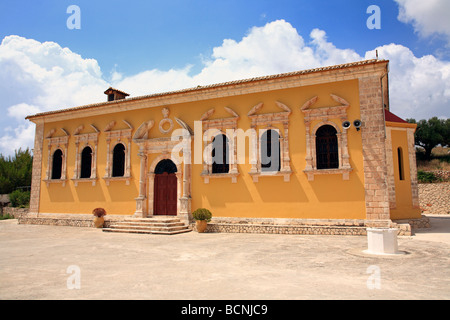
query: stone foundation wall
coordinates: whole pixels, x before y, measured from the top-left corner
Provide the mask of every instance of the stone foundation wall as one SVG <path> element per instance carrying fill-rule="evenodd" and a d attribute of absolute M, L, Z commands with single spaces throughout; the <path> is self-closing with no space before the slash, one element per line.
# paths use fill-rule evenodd
<path fill-rule="evenodd" d="M 209 222 L 205 232 L 210 233 L 216 232 L 231 233 L 257 233 L 280 234 L 315 235 L 366 235 L 366 227 L 385 227 L 398 228 L 398 235 L 409 236 L 413 234 L 412 228 L 408 221 L 401 221 L 393 222 L 389 220 L 372 220 L 318 219 L 274 219 L 214 218 Z M 191 228 L 196 231 L 195 223 L 191 223 Z"/>
<path fill-rule="evenodd" d="M 316 235 L 366 235 L 366 227 L 383 227 L 398 228 L 398 235 L 410 236 L 414 233 L 414 229 L 421 228 L 429 228 L 430 225 L 428 217 L 422 216 L 421 219 L 398 220 L 394 221 L 386 220 L 330 219 L 279 219 L 275 218 L 271 219 L 245 218 L 213 218 L 205 232 L 214 233 L 256 233 L 279 234 Z M 8 211 L 19 220 L 19 224 L 27 224 L 82 227 L 93 227 L 93 215 L 81 214 L 77 215 L 73 214 L 41 214 L 38 216 L 31 214 L 27 214 L 27 209 L 8 208 Z M 115 222 L 131 218 L 131 216 L 106 216 L 104 226 L 108 227 Z M 191 229 L 196 230 L 195 222 L 190 224 Z"/>
<path fill-rule="evenodd" d="M 93 220 L 94 219 L 93 215 L 87 214 L 40 214 L 37 216 L 34 214 L 25 214 L 17 217 L 19 222 L 17 223 L 22 224 L 49 225 L 58 226 L 89 227 L 94 227 Z M 126 219 L 128 219 L 132 216 L 118 216 L 106 215 L 105 220 L 104 227 L 109 227 L 112 223 Z"/>
<path fill-rule="evenodd" d="M 19 224 L 45 225 L 60 226 L 86 227 L 93 227 L 93 219 L 87 220 L 89 219 L 76 219 L 56 218 L 28 217 L 19 218 Z"/>
<path fill-rule="evenodd" d="M 21 208 L 9 207 L 5 207 L 3 208 L 2 209 L 2 215 L 4 216 L 8 215 L 14 217 L 15 219 L 19 219 L 20 217 L 24 217 L 28 215 L 29 209 L 27 208 Z"/>
<path fill-rule="evenodd" d="M 269 225 L 245 224 L 231 224 L 209 223 L 205 232 L 210 233 L 253 233 L 276 234 L 285 234 L 308 235 L 366 235 L 366 227 L 350 227 L 328 226 L 309 226 Z M 195 223 L 190 226 L 195 230 Z"/>
<path fill-rule="evenodd" d="M 429 218 L 423 215 L 422 216 L 420 219 L 409 219 L 399 220 L 395 220 L 393 226 L 396 227 L 395 224 L 402 225 L 408 225 L 413 230 L 415 229 L 430 228 L 431 226 Z"/>
<path fill-rule="evenodd" d="M 419 184 L 419 192 L 420 206 L 424 214 L 450 214 L 450 181 L 445 183 L 439 183 Z"/>

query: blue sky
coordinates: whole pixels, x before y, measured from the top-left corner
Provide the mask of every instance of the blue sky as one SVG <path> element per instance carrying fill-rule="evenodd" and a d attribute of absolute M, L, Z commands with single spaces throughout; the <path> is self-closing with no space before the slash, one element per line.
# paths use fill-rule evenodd
<path fill-rule="evenodd" d="M 0 5 L 0 80 L 0 93 L 4 98 L 0 105 L 0 153 L 9 154 L 19 147 L 32 146 L 33 126 L 22 118 L 27 114 L 101 101 L 103 92 L 109 85 L 118 86 L 133 96 L 253 76 L 305 69 L 327 64 L 335 64 L 373 57 L 374 50 L 378 48 L 380 57 L 391 60 L 391 99 L 392 111 L 402 117 L 427 118 L 433 116 L 450 117 L 450 27 L 449 23 L 450 7 L 448 0 L 421 1 L 417 0 L 319 0 L 313 1 L 295 0 L 177 0 L 155 1 L 134 0 L 124 1 L 47 0 L 39 1 L 17 0 L 1 0 Z M 81 30 L 67 29 L 66 21 L 72 15 L 65 12 L 70 5 L 77 5 L 80 9 Z M 380 7 L 381 29 L 369 29 L 365 23 L 371 15 L 366 12 L 370 4 Z M 83 99 L 72 97 L 74 90 L 80 92 Z"/>
<path fill-rule="evenodd" d="M 146 1 L 142 0 L 116 1 L 45 0 L 41 1 L 3 0 L 0 4 L 0 38 L 13 34 L 41 41 L 53 41 L 87 58 L 95 58 L 106 73 L 116 67 L 126 74 L 133 74 L 143 70 L 155 68 L 161 69 L 180 68 L 188 64 L 200 64 L 202 55 L 209 55 L 215 46 L 219 46 L 224 39 L 241 39 L 252 26 L 262 26 L 268 22 L 280 19 L 288 21 L 302 36 L 306 36 L 315 28 L 325 30 L 330 41 L 340 48 L 351 48 L 361 54 L 378 46 L 394 42 L 409 47 L 416 55 L 433 54 L 442 47 L 443 41 L 435 39 L 422 39 L 415 34 L 413 27 L 398 20 L 398 4 L 391 0 L 380 1 L 368 0 L 276 0 L 186 0 Z M 66 21 L 70 15 L 65 12 L 70 4 L 79 5 L 81 12 L 81 30 L 69 30 L 66 26 Z M 381 30 L 369 30 L 366 26 L 366 21 L 370 15 L 365 12 L 372 3 L 378 5 L 381 10 Z"/>

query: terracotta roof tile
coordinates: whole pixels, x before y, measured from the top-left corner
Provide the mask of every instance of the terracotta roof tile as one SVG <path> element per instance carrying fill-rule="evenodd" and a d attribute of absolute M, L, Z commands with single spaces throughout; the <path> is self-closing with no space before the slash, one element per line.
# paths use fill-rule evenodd
<path fill-rule="evenodd" d="M 404 123 L 408 123 L 408 122 L 402 119 L 389 111 L 389 110 L 386 109 L 384 110 L 385 114 L 385 121 L 394 122 Z"/>

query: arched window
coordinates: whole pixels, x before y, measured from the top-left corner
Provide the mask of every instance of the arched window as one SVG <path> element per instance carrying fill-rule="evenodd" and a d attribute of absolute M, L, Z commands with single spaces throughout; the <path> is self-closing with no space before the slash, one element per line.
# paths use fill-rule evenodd
<path fill-rule="evenodd" d="M 170 174 L 175 173 L 177 172 L 177 168 L 173 161 L 169 159 L 164 159 L 159 162 L 158 163 L 155 168 L 155 174 L 161 174 L 165 172 L 166 172 Z"/>
<path fill-rule="evenodd" d="M 56 149 L 53 155 L 52 168 L 52 174 L 51 179 L 61 179 L 62 175 L 62 170 L 63 154 L 61 150 L 60 149 Z"/>
<path fill-rule="evenodd" d="M 220 135 L 215 136 L 212 142 L 212 173 L 229 173 L 229 154 L 228 141 L 227 137 L 223 134 L 218 134 Z"/>
<path fill-rule="evenodd" d="M 92 169 L 92 149 L 88 146 L 86 146 L 83 150 L 81 154 L 81 167 L 80 178 L 89 178 L 91 177 Z"/>
<path fill-rule="evenodd" d="M 281 167 L 280 146 L 280 137 L 277 131 L 270 129 L 262 133 L 261 140 L 261 172 L 268 172 L 279 171 Z"/>
<path fill-rule="evenodd" d="M 112 176 L 114 177 L 123 177 L 125 173 L 125 147 L 123 144 L 119 143 L 114 147 L 113 151 L 113 155 Z"/>
<path fill-rule="evenodd" d="M 403 157 L 402 148 L 400 147 L 397 148 L 398 160 L 398 166 L 399 176 L 399 180 L 404 180 L 404 174 Z"/>
<path fill-rule="evenodd" d="M 316 149 L 317 169 L 326 169 L 339 168 L 339 155 L 338 146 L 337 131 L 333 126 L 329 125 L 322 125 L 316 132 Z"/>

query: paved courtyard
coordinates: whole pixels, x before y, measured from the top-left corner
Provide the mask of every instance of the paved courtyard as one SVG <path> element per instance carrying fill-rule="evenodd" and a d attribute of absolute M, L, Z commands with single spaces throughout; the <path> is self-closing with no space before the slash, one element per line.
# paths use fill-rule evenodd
<path fill-rule="evenodd" d="M 172 236 L 106 233 L 98 229 L 54 226 L 19 225 L 16 220 L 0 221 L 0 299 L 151 299 L 204 300 L 293 299 L 450 299 L 450 216 L 430 216 L 432 228 L 418 233 L 411 237 L 399 237 L 398 246 L 405 254 L 393 256 L 378 256 L 365 254 L 363 250 L 367 249 L 367 238 L 363 236 L 333 236 L 250 234 L 201 234 L 194 232 Z"/>

